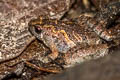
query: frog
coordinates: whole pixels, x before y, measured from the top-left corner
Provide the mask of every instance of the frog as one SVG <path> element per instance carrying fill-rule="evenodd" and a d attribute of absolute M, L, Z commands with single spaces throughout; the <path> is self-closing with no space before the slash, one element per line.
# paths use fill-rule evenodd
<path fill-rule="evenodd" d="M 120 37 L 120 27 L 118 26 L 117 25 L 116 32 L 113 31 L 115 31 L 113 26 L 112 28 L 108 27 L 117 20 L 117 18 L 120 14 L 120 2 L 110 3 L 105 9 L 99 12 L 93 17 L 86 16 L 84 15 L 80 15 L 77 19 L 71 20 L 65 20 L 67 21 L 53 19 L 47 18 L 43 16 L 41 16 L 35 19 L 32 19 L 28 24 L 30 33 L 35 36 L 38 40 L 42 41 L 45 46 L 52 52 L 46 56 L 52 60 L 54 60 L 58 57 L 59 53 L 61 53 L 65 54 L 65 60 L 68 60 L 67 63 L 71 64 L 77 63 L 75 62 L 79 62 L 80 59 L 77 58 L 75 61 L 74 58 L 75 59 L 73 55 L 78 56 L 84 56 L 84 57 L 88 56 L 92 54 L 92 56 L 97 54 L 100 56 L 102 56 L 108 53 L 108 48 L 109 48 L 112 46 L 107 43 L 113 41 L 113 42 L 117 39 L 119 40 Z M 73 63 L 70 62 L 73 60 L 69 60 L 72 59 L 74 60 Z M 103 50 L 103 51 L 101 51 L 99 49 Z M 103 49 L 107 49 L 105 50 L 104 51 Z M 69 57 L 71 56 L 72 58 Z M 119 42 L 118 40 L 118 44 Z M 82 49 L 82 53 L 81 51 Z M 67 59 L 68 57 L 69 59 Z"/>
<path fill-rule="evenodd" d="M 51 54 L 50 52 L 49 57 L 53 60 L 57 57 L 59 53 L 66 53 L 72 48 L 76 46 L 82 44 L 80 45 L 84 45 L 83 46 L 88 44 L 89 45 L 97 44 L 102 43 L 100 39 L 97 35 L 95 35 L 94 36 L 94 32 L 90 31 L 89 29 L 85 29 L 81 27 L 80 29 L 79 24 L 72 22 L 64 21 L 53 19 L 45 19 L 42 17 L 41 17 L 38 19 L 31 20 L 31 22 L 29 24 L 29 31 L 36 37 L 46 45 L 51 51 Z M 85 32 L 86 30 L 86 34 Z M 92 33 L 93 35 L 91 35 Z"/>

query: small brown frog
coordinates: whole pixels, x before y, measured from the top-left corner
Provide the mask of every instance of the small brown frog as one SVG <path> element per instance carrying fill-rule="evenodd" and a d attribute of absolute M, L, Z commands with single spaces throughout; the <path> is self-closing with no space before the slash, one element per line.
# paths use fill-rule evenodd
<path fill-rule="evenodd" d="M 48 56 L 53 59 L 57 58 L 59 52 L 62 53 L 67 53 L 69 50 L 78 45 L 81 45 L 81 47 L 85 45 L 91 45 L 98 44 L 102 43 L 102 42 L 98 36 L 92 31 L 88 29 L 90 28 L 86 28 L 85 30 L 84 26 L 81 26 L 75 22 L 64 21 L 51 19 L 44 19 L 41 17 L 37 19 L 35 19 L 30 21 L 29 26 L 30 26 L 29 28 L 30 32 L 40 40 L 43 41 L 44 44 L 50 49 L 52 53 Z"/>
<path fill-rule="evenodd" d="M 104 41 L 111 41 L 115 39 L 120 37 L 119 31 L 120 29 L 119 27 L 116 33 L 117 34 L 112 34 L 112 32 L 108 31 L 107 27 L 109 27 L 108 25 L 112 24 L 117 18 L 118 15 L 120 15 L 120 2 L 117 3 L 114 3 L 110 4 L 102 11 L 98 13 L 97 14 L 96 16 L 92 18 L 87 16 L 83 16 L 83 15 L 79 17 L 76 21 L 65 21 L 40 17 L 36 19 L 31 20 L 29 23 L 29 30 L 35 37 L 41 41 L 51 50 L 51 54 L 50 54 L 47 56 L 53 60 L 54 60 L 57 58 L 59 53 L 63 53 L 76 54 L 78 55 L 80 53 L 80 55 L 84 55 L 81 53 L 81 49 L 84 51 L 82 51 L 85 55 L 83 56 L 86 56 L 92 54 L 97 54 L 95 53 L 102 54 L 100 53 L 105 54 L 108 52 L 100 51 L 99 49 L 105 48 L 107 49 L 108 47 L 106 42 Z M 74 59 L 76 58 L 72 58 L 70 59 Z M 65 56 L 68 57 L 69 55 Z M 99 52 L 97 51 L 98 49 L 99 51 Z M 68 63 L 70 61 L 69 59 Z M 77 60 L 76 62 L 78 62 Z M 112 11 L 114 12 L 111 12 Z M 102 45 L 104 46 L 101 46 Z"/>

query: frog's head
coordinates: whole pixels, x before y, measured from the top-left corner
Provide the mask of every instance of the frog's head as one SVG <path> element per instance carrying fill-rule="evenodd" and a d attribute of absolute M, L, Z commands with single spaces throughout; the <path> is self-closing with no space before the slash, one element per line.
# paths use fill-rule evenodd
<path fill-rule="evenodd" d="M 54 49 L 56 47 L 58 51 L 62 53 L 66 53 L 68 50 L 74 46 L 75 46 L 75 43 L 71 40 L 69 38 L 66 32 L 65 31 L 58 28 L 57 29 L 58 26 L 57 25 L 55 26 L 54 24 L 52 25 L 49 20 L 45 22 L 46 21 L 43 22 L 39 20 L 41 19 L 37 20 L 36 19 L 31 21 L 30 21 L 28 25 L 29 25 L 29 30 L 35 37 L 41 41 L 48 47 L 52 49 L 54 45 Z"/>
<path fill-rule="evenodd" d="M 54 32 L 54 26 L 50 25 L 42 24 L 39 22 L 39 25 L 36 21 L 35 23 L 31 22 L 33 23 L 29 23 L 29 30 L 33 36 L 34 35 L 37 39 L 42 40 L 44 39 L 42 38 L 45 38 L 47 36 L 52 36 L 52 35 Z"/>

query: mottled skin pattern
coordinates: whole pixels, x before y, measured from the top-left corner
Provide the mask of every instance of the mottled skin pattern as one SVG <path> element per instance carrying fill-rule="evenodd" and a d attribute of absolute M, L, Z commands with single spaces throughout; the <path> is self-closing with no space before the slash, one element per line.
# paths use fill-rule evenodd
<path fill-rule="evenodd" d="M 91 54 L 98 55 L 102 54 L 103 55 L 108 53 L 108 50 L 104 50 L 104 49 L 108 49 L 108 47 L 106 43 L 103 41 L 111 41 L 115 39 L 119 39 L 120 35 L 119 30 L 120 32 L 120 28 L 118 27 L 115 33 L 108 29 L 110 24 L 114 23 L 115 19 L 116 20 L 120 13 L 120 2 L 116 2 L 118 3 L 113 3 L 108 5 L 104 10 L 98 13 L 93 18 L 86 16 L 82 15 L 75 21 L 64 21 L 52 19 L 41 17 L 34 19 L 29 22 L 29 30 L 36 38 L 40 40 L 50 49 L 52 53 L 48 55 L 48 56 L 54 60 L 55 59 L 56 59 L 59 53 L 66 53 L 66 58 L 71 55 L 71 58 L 66 61 L 70 64 L 73 64 L 74 62 L 78 62 L 81 60 L 79 59 L 78 59 L 80 56 L 84 57 L 85 57 Z M 78 56 L 79 56 L 76 60 L 72 61 L 72 59 L 74 59 Z M 67 53 L 71 53 L 69 54 L 67 56 Z"/>
<path fill-rule="evenodd" d="M 54 59 L 58 56 L 58 52 L 62 53 L 66 53 L 72 48 L 78 45 L 82 45 L 78 47 L 80 47 L 87 45 L 93 45 L 102 43 L 102 42 L 98 36 L 94 34 L 96 33 L 94 32 L 88 28 L 84 28 L 84 26 L 81 26 L 75 22 L 62 21 L 48 19 L 43 19 L 41 16 L 39 19 L 35 19 L 30 21 L 29 26 L 30 26 L 29 29 L 33 35 L 37 37 L 39 40 L 43 41 L 46 46 L 51 50 L 53 54 L 50 55 L 52 59 L 53 57 Z"/>

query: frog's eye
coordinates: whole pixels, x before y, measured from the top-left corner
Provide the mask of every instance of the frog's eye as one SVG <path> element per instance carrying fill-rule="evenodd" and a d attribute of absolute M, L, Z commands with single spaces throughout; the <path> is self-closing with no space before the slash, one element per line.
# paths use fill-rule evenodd
<path fill-rule="evenodd" d="M 42 29 L 38 28 L 40 27 L 35 27 L 35 32 L 39 34 L 42 33 Z"/>

